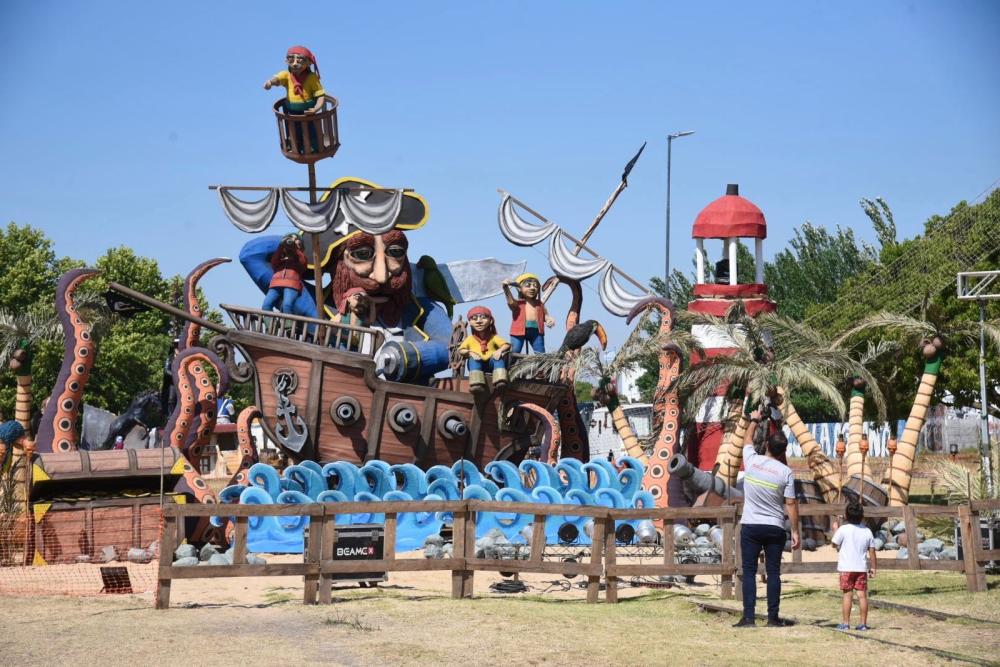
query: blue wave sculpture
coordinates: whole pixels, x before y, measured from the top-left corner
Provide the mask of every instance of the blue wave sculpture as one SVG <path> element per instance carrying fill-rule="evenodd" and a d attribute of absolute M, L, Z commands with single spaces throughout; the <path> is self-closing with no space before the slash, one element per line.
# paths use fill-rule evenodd
<path fill-rule="evenodd" d="M 621 457 L 615 466 L 602 458 L 585 463 L 575 459 L 562 459 L 555 465 L 527 459 L 517 466 L 507 461 L 492 461 L 481 471 L 471 462 L 463 459 L 452 466 L 436 465 L 425 471 L 412 464 L 390 464 L 377 460 L 359 466 L 342 460 L 321 465 L 309 460 L 286 468 L 282 474 L 267 464 L 257 463 L 248 470 L 249 486 L 228 486 L 218 494 L 221 504 L 253 504 L 335 502 L 430 501 L 468 499 L 503 502 L 569 504 L 621 508 L 642 508 L 654 506 L 653 494 L 641 489 L 644 465 L 632 457 Z M 302 553 L 308 517 L 251 517 L 248 526 L 248 551 L 268 553 Z M 397 517 L 396 550 L 401 552 L 420 548 L 427 537 L 440 532 L 443 526 L 454 521 L 450 512 L 401 512 Z M 512 543 L 525 543 L 534 515 L 511 512 L 478 512 L 476 519 L 477 538 L 497 529 Z M 590 544 L 589 518 L 581 516 L 550 516 L 545 522 L 546 543 Z M 384 523 L 384 513 L 370 512 L 336 516 L 337 525 Z M 212 517 L 214 525 L 223 525 L 224 517 Z M 633 526 L 639 521 L 625 521 Z"/>

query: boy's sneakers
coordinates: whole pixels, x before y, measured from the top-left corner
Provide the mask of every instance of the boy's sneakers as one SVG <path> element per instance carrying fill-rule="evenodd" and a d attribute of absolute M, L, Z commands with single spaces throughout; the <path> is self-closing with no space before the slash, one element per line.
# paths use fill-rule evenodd
<path fill-rule="evenodd" d="M 870 627 L 865 624 L 860 624 L 855 627 L 856 632 L 857 631 L 865 631 L 870 630 Z"/>
<path fill-rule="evenodd" d="M 850 630 L 850 625 L 845 623 L 841 623 L 836 626 L 837 631 L 838 630 L 845 631 Z"/>

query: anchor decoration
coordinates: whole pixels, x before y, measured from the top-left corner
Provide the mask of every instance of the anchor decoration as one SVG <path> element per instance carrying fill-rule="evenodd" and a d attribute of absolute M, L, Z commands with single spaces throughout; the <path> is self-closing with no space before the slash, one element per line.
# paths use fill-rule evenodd
<path fill-rule="evenodd" d="M 288 369 L 279 369 L 273 374 L 272 385 L 277 395 L 278 403 L 275 414 L 276 420 L 275 435 L 281 445 L 296 453 L 301 452 L 308 438 L 308 432 L 306 422 L 298 415 L 296 406 L 292 403 L 290 396 L 298 386 L 298 377 L 294 370 Z"/>

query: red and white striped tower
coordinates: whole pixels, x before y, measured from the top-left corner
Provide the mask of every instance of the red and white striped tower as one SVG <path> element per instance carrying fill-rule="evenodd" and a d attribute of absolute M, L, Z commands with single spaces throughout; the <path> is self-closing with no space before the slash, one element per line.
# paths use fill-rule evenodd
<path fill-rule="evenodd" d="M 764 215 L 756 205 L 739 195 L 738 184 L 729 184 L 725 195 L 712 202 L 699 213 L 694 223 L 692 235 L 696 243 L 696 283 L 694 287 L 694 300 L 688 304 L 688 312 L 705 313 L 722 317 L 734 302 L 742 300 L 749 316 L 775 311 L 776 305 L 767 298 L 768 290 L 763 274 L 763 241 L 766 237 L 766 223 Z M 714 466 L 723 435 L 724 403 L 722 397 L 726 387 L 718 387 L 717 398 L 707 401 L 698 411 L 694 436 L 686 442 L 687 458 L 702 470 L 710 471 Z M 726 354 L 734 345 L 725 334 L 708 325 L 695 325 L 693 332 L 705 350 L 706 358 Z M 754 240 L 756 274 L 754 283 L 742 284 L 738 282 L 737 245 L 741 238 Z M 721 259 L 716 263 L 715 280 L 712 284 L 705 281 L 706 241 L 722 240 Z"/>

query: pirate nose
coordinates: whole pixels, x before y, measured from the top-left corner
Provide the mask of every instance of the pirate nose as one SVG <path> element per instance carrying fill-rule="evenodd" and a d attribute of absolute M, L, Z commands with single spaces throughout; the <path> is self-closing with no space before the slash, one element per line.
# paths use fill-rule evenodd
<path fill-rule="evenodd" d="M 375 258 L 371 275 L 371 279 L 380 284 L 384 284 L 388 282 L 389 272 L 386 264 L 386 260 L 384 256 L 380 255 Z"/>

